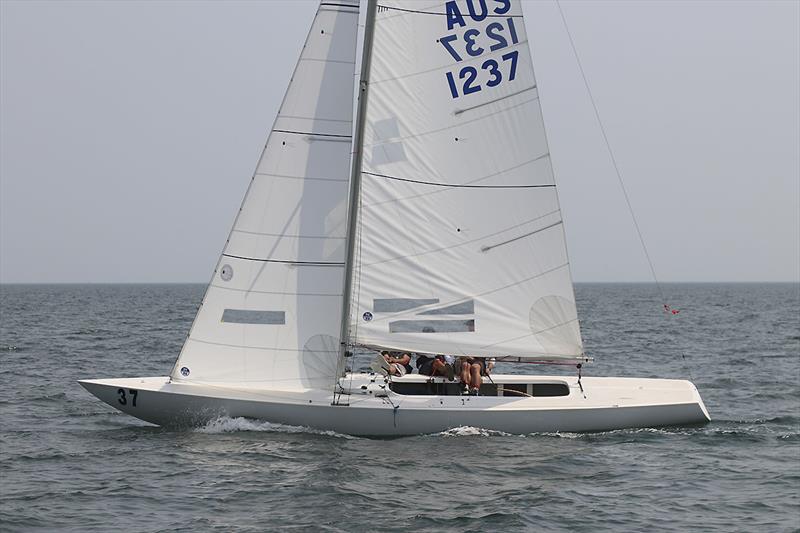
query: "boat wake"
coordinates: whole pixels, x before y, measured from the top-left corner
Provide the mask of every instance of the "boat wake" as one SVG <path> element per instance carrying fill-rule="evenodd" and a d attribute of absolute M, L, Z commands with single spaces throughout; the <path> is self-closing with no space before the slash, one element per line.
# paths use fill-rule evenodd
<path fill-rule="evenodd" d="M 432 436 L 443 437 L 470 437 L 477 436 L 481 437 L 514 436 L 524 436 L 522 435 L 515 435 L 501 431 L 493 430 L 470 426 L 460 426 L 458 427 L 449 429 L 432 435 Z"/>
<path fill-rule="evenodd" d="M 461 426 L 436 433 L 429 436 L 442 437 L 504 437 L 537 438 L 582 439 L 595 440 L 607 437 L 626 437 L 640 435 L 669 436 L 690 436 L 709 432 L 707 429 L 701 428 L 670 427 L 658 428 L 625 428 L 607 431 L 595 432 L 538 432 L 523 434 L 516 434 L 470 426 Z M 725 430 L 717 430 L 723 433 Z"/>
<path fill-rule="evenodd" d="M 576 433 L 578 432 L 538 432 L 523 434 L 516 434 L 470 426 L 461 426 L 430 435 L 438 437 L 507 437 L 530 438 L 545 438 L 549 437 L 567 439 L 587 439 L 606 436 L 614 436 L 644 433 L 649 433 L 671 435 L 677 434 L 676 432 L 661 428 L 635 428 L 614 430 L 602 432 Z"/>
<path fill-rule="evenodd" d="M 338 433 L 334 431 L 327 430 L 320 430 L 302 426 L 295 426 L 276 423 L 239 417 L 232 418 L 227 416 L 223 416 L 207 422 L 204 426 L 195 429 L 194 432 L 209 434 L 217 434 L 241 432 L 263 432 L 293 434 L 305 434 L 322 435 L 332 437 L 347 439 L 356 439 L 357 437 Z"/>

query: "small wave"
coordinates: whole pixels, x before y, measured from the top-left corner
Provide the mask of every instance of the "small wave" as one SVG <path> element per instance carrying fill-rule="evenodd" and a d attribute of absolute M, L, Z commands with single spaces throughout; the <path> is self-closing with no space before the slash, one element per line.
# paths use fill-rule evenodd
<path fill-rule="evenodd" d="M 714 421 L 716 423 L 738 425 L 748 425 L 755 424 L 759 425 L 766 424 L 795 424 L 799 418 L 791 415 L 780 415 L 775 417 L 767 418 L 739 419 L 718 419 Z"/>
<path fill-rule="evenodd" d="M 66 392 L 58 392 L 51 394 L 47 394 L 30 398 L 25 400 L 25 402 L 44 401 L 56 401 L 60 402 L 67 398 Z"/>
<path fill-rule="evenodd" d="M 267 432 L 291 434 L 308 434 L 321 435 L 339 438 L 350 439 L 355 439 L 358 437 L 338 433 L 330 430 L 319 430 L 303 426 L 294 426 L 240 417 L 233 418 L 224 416 L 212 420 L 208 422 L 203 426 L 195 429 L 196 432 L 210 434 L 216 434 L 240 432 Z"/>
<path fill-rule="evenodd" d="M 532 436 L 549 437 L 555 438 L 574 439 L 585 438 L 588 434 L 584 433 L 562 432 L 545 432 L 541 433 L 530 434 Z"/>
<path fill-rule="evenodd" d="M 703 434 L 712 437 L 717 436 L 732 437 L 750 439 L 755 441 L 762 440 L 768 436 L 758 430 L 758 428 L 744 428 L 740 429 L 720 428 L 714 428 L 703 432 Z"/>
<path fill-rule="evenodd" d="M 4 400 L 0 401 L 0 404 L 9 405 L 29 404 L 33 402 L 53 402 L 62 403 L 67 398 L 67 394 L 64 391 L 51 394 L 46 394 L 38 396 L 30 397 L 18 396 L 10 400 Z M 28 377 L 35 377 L 33 376 L 25 376 Z M 22 375 L 21 373 L 16 375 Z"/>
<path fill-rule="evenodd" d="M 76 336 L 87 335 L 108 334 L 113 332 L 109 330 L 101 328 L 85 328 L 75 331 L 71 332 L 70 335 L 78 335 Z"/>
<path fill-rule="evenodd" d="M 694 435 L 697 431 L 676 425 L 675 427 L 658 427 L 654 428 L 650 427 L 638 428 L 623 428 L 604 431 L 588 432 L 552 432 L 531 434 L 531 436 L 543 436 L 560 438 L 575 439 L 581 438 L 586 439 L 594 439 L 608 437 L 636 435 L 646 434 L 651 435 L 678 436 Z"/>

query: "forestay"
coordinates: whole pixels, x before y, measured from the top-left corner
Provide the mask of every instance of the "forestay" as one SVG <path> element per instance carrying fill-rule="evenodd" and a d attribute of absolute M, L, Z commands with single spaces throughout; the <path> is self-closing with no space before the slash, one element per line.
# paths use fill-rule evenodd
<path fill-rule="evenodd" d="M 351 308 L 351 343 L 421 352 L 477 355 L 548 360 L 580 359 L 583 353 L 560 210 L 520 2 L 507 0 L 410 1 L 382 0 L 377 10 L 365 125 L 353 301 Z"/>
<path fill-rule="evenodd" d="M 341 315 L 347 204 L 351 149 L 352 106 L 358 14 L 358 3 L 353 1 L 321 2 L 271 133 L 202 304 L 171 376 L 176 380 L 229 383 L 262 388 L 285 389 L 330 388 L 336 371 Z"/>

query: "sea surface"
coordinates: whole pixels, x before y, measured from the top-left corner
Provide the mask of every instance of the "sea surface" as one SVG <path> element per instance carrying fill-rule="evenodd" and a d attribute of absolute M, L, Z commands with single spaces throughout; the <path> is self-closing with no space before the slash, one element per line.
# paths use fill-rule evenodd
<path fill-rule="evenodd" d="M 680 313 L 666 317 L 653 284 L 579 284 L 576 288 L 586 349 L 596 360 L 584 374 L 691 378 L 696 383 L 714 420 L 706 426 L 624 430 L 587 434 L 564 433 L 512 435 L 466 427 L 432 435 L 376 440 L 241 419 L 221 419 L 195 430 L 160 429 L 119 413 L 84 391 L 75 381 L 80 378 L 166 375 L 170 371 L 203 293 L 202 285 L 2 285 L 0 296 L 0 531 L 11 531 L 432 531 L 744 531 L 775 532 L 800 531 L 800 284 L 668 284 L 663 287 L 670 305 Z M 531 371 L 529 366 L 501 365 L 499 372 Z"/>

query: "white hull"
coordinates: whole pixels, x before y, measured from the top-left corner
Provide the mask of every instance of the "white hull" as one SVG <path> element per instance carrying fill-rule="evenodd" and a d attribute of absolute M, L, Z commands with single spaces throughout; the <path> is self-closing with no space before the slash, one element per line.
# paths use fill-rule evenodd
<path fill-rule="evenodd" d="M 382 387 L 383 379 L 368 374 L 358 374 L 341 382 L 354 393 L 341 396 L 341 402 L 350 405 L 332 405 L 332 395 L 323 391 L 272 391 L 236 388 L 232 386 L 173 382 L 166 377 L 129 378 L 80 381 L 81 385 L 100 399 L 123 412 L 152 423 L 167 426 L 198 426 L 221 416 L 250 418 L 285 424 L 310 427 L 361 436 L 395 436 L 434 433 L 461 426 L 470 426 L 516 434 L 539 432 L 576 432 L 603 431 L 624 428 L 700 424 L 711 420 L 698 392 L 692 383 L 684 380 L 584 377 L 581 382 L 583 393 L 575 377 L 493 375 L 494 383 L 511 385 L 529 383 L 565 385 L 563 396 L 500 396 L 500 392 L 481 396 L 397 394 Z M 425 384 L 425 377 L 412 375 L 394 382 Z"/>

